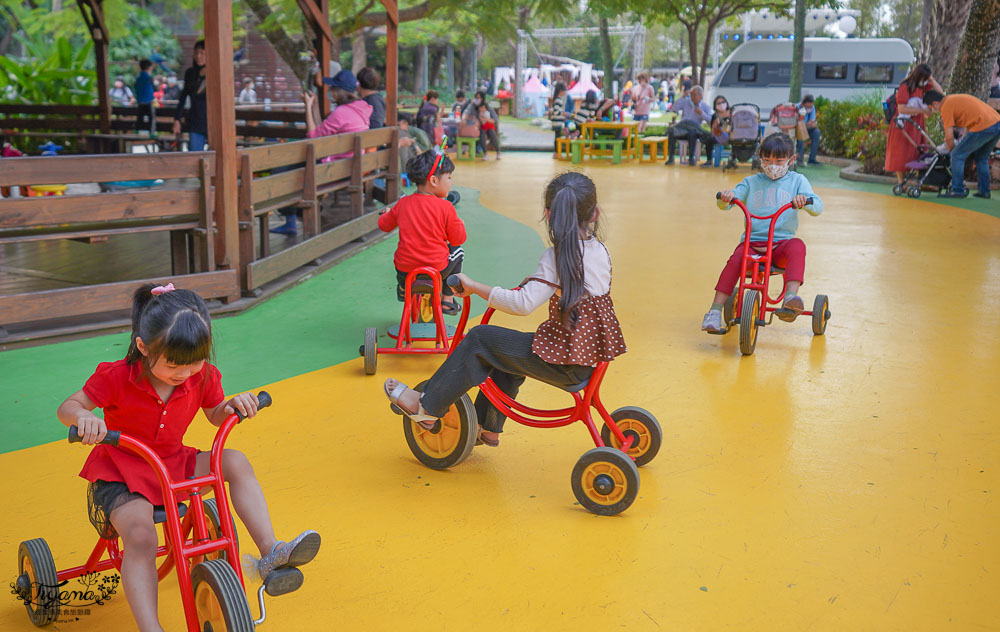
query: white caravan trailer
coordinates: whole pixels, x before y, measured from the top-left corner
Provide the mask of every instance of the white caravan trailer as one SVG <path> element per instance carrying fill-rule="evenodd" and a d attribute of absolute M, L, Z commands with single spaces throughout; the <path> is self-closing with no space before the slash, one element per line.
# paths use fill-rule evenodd
<path fill-rule="evenodd" d="M 880 89 L 883 98 L 902 82 L 915 58 L 909 42 L 896 38 L 860 39 L 804 38 L 802 93 L 839 100 Z M 730 104 L 745 102 L 756 104 L 760 108 L 762 120 L 768 117 L 773 106 L 788 101 L 793 41 L 788 39 L 768 40 L 751 39 L 739 46 L 725 61 L 706 92 L 710 104 L 716 95 L 724 95 Z"/>

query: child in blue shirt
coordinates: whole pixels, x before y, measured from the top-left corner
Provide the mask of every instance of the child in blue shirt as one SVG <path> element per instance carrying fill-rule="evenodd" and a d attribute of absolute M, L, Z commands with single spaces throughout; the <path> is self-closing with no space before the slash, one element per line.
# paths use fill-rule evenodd
<path fill-rule="evenodd" d="M 154 102 L 154 88 L 152 78 L 149 72 L 152 62 L 147 59 L 139 60 L 140 71 L 136 78 L 134 85 L 134 93 L 138 107 L 138 111 L 135 123 L 135 130 L 142 132 L 148 132 L 152 135 L 156 136 L 156 118 Z"/>
<path fill-rule="evenodd" d="M 804 303 L 797 293 L 803 280 L 806 249 L 804 243 L 794 236 L 798 226 L 798 209 L 802 208 L 815 217 L 823 211 L 822 201 L 813 191 L 806 177 L 789 169 L 795 157 L 795 148 L 790 137 L 783 133 L 774 133 L 767 137 L 760 146 L 759 153 L 763 172 L 748 176 L 731 191 L 722 192 L 719 203 L 720 208 L 728 209 L 735 198 L 741 200 L 752 214 L 768 216 L 790 201 L 794 208 L 784 212 L 776 221 L 772 254 L 774 266 L 785 268 L 785 297 L 782 307 L 774 311 L 780 320 L 793 321 L 804 310 Z M 739 279 L 743 250 L 743 235 L 740 242 L 721 273 L 712 306 L 703 319 L 702 330 L 712 333 L 721 333 L 727 331 L 722 316 L 723 304 L 736 286 Z M 750 247 L 761 253 L 766 252 L 770 219 L 752 219 L 751 224 Z M 806 202 L 811 196 L 813 204 L 807 207 Z"/>

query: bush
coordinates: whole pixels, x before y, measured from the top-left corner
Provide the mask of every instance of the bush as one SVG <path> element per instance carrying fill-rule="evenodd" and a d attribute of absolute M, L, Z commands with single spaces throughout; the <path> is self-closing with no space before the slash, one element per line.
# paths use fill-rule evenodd
<path fill-rule="evenodd" d="M 884 166 L 888 128 L 883 115 L 881 95 L 877 90 L 867 94 L 844 101 L 831 101 L 822 97 L 817 98 L 816 103 L 819 127 L 822 133 L 821 147 L 826 155 L 859 159 L 862 163 L 862 168 L 865 173 L 880 174 L 884 172 Z"/>

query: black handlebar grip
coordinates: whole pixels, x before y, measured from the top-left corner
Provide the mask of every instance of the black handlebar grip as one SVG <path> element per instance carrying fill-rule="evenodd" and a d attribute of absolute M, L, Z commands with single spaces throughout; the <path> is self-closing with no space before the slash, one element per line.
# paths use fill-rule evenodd
<path fill-rule="evenodd" d="M 260 391 L 257 396 L 258 400 L 258 409 L 264 408 L 269 406 L 273 403 L 270 395 L 265 391 Z"/>
<path fill-rule="evenodd" d="M 108 445 L 117 446 L 121 435 L 120 431 L 108 431 L 104 439 L 99 443 Z M 82 441 L 82 436 L 80 436 L 76 425 L 71 425 L 69 429 L 68 439 L 69 443 L 77 443 Z"/>
<path fill-rule="evenodd" d="M 721 199 L 722 196 L 722 192 L 717 192 L 716 197 L 717 199 Z"/>
<path fill-rule="evenodd" d="M 805 206 L 809 206 L 813 205 L 814 201 L 814 198 L 810 197 L 806 200 Z"/>
<path fill-rule="evenodd" d="M 456 274 L 452 274 L 447 278 L 446 282 L 455 292 L 464 294 L 465 290 L 459 278 Z"/>

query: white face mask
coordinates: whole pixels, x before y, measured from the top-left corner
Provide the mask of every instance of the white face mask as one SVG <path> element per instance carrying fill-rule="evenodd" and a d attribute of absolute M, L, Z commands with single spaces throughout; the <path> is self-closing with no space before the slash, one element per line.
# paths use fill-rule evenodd
<path fill-rule="evenodd" d="M 779 179 L 788 173 L 789 167 L 787 160 L 786 162 L 779 164 L 766 164 L 762 166 L 762 170 L 770 179 L 775 180 Z"/>

